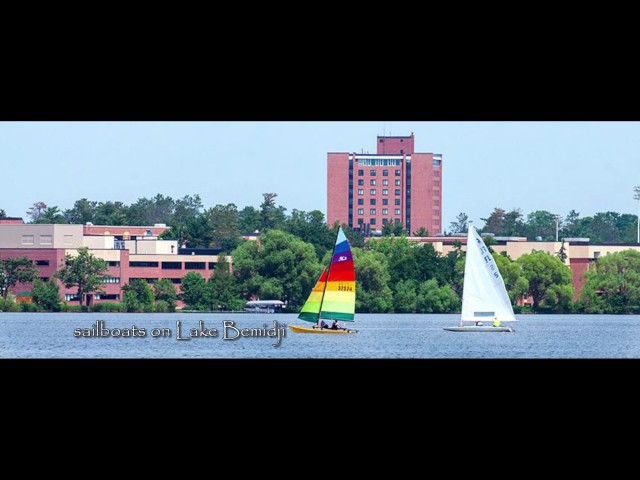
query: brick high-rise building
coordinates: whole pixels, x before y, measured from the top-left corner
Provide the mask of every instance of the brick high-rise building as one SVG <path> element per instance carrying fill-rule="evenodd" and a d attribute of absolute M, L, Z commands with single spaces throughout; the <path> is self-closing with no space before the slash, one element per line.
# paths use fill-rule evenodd
<path fill-rule="evenodd" d="M 337 153 L 327 153 L 327 221 L 330 226 L 337 220 L 341 223 L 346 223 L 353 228 L 359 228 L 371 231 L 381 231 L 386 222 L 402 223 L 410 234 L 423 227 L 433 236 L 442 232 L 442 154 L 416 153 L 414 149 L 414 133 L 409 136 L 377 136 L 377 154 Z"/>

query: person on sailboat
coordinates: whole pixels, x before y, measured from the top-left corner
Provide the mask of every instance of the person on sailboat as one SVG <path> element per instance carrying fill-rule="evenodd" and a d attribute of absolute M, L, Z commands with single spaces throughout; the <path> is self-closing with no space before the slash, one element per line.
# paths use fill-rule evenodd
<path fill-rule="evenodd" d="M 320 323 L 320 328 L 324 329 L 328 329 L 329 327 L 329 325 L 323 320 L 321 320 Z"/>
<path fill-rule="evenodd" d="M 493 326 L 495 327 L 499 327 L 501 324 L 500 320 L 497 319 L 497 317 L 494 318 Z"/>
<path fill-rule="evenodd" d="M 334 320 L 331 326 L 331 329 L 336 330 L 340 329 L 344 329 L 344 327 L 340 326 L 337 319 L 334 319 Z"/>

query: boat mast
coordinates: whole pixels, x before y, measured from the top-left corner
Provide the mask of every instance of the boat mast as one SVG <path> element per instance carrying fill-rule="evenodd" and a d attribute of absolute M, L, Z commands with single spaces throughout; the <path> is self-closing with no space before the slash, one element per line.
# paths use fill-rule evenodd
<path fill-rule="evenodd" d="M 340 226 L 336 235 L 336 240 L 334 241 L 334 245 L 331 256 L 325 279 L 325 284 L 323 290 L 320 306 L 318 313 L 317 324 L 319 324 L 321 315 L 323 302 L 329 278 L 330 271 L 333 257 L 335 253 L 336 243 L 337 245 L 337 239 L 341 228 Z"/>

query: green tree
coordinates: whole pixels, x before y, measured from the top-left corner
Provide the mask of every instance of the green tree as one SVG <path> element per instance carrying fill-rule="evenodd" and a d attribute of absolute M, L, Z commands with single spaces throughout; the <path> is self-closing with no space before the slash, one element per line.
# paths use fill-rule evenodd
<path fill-rule="evenodd" d="M 68 288 L 77 287 L 77 294 L 80 298 L 80 305 L 86 305 L 86 295 L 93 293 L 103 293 L 103 280 L 106 276 L 108 265 L 104 260 L 97 258 L 91 253 L 87 247 L 80 247 L 77 251 L 77 255 L 65 254 L 65 264 L 54 276 L 59 279 Z"/>
<path fill-rule="evenodd" d="M 417 272 L 419 266 L 414 252 L 414 248 L 405 236 L 400 237 L 383 237 L 379 239 L 371 239 L 368 243 L 372 250 L 382 253 L 386 257 L 388 270 L 390 277 L 390 285 L 394 285 L 401 281 L 415 278 L 414 276 Z"/>
<path fill-rule="evenodd" d="M 429 233 L 427 229 L 423 227 L 420 227 L 419 229 L 413 232 L 413 236 L 420 237 L 429 237 Z"/>
<path fill-rule="evenodd" d="M 541 211 L 539 210 L 528 214 L 526 226 L 528 239 L 531 241 L 535 240 L 539 238 L 543 241 L 555 241 L 556 219 L 555 215 L 547 211 Z"/>
<path fill-rule="evenodd" d="M 593 266 L 585 274 L 585 283 L 581 291 L 580 303 L 586 313 L 640 313 L 640 252 L 630 249 L 599 257 Z"/>
<path fill-rule="evenodd" d="M 260 211 L 251 206 L 247 206 L 240 211 L 238 215 L 239 223 L 239 227 L 242 234 L 254 233 L 259 230 L 261 226 L 261 222 Z"/>
<path fill-rule="evenodd" d="M 126 311 L 130 312 L 137 311 L 154 311 L 153 306 L 155 299 L 153 290 L 146 280 L 142 279 L 133 279 L 122 288 L 125 307 Z"/>
<path fill-rule="evenodd" d="M 321 259 L 327 251 L 332 249 L 336 238 L 337 228 L 335 232 L 326 225 L 324 214 L 317 210 L 307 212 L 294 209 L 285 224 L 284 230 L 296 236 L 302 240 L 313 245 L 315 249 L 317 258 Z"/>
<path fill-rule="evenodd" d="M 450 285 L 439 286 L 436 279 L 431 279 L 420 284 L 418 291 L 418 295 L 416 305 L 418 312 L 425 313 L 448 313 L 460 311 L 461 305 L 461 300 L 459 295 L 452 289 Z"/>
<path fill-rule="evenodd" d="M 260 222 L 261 220 L 260 230 L 264 231 L 268 229 L 282 228 L 285 222 L 285 214 L 286 208 L 280 206 L 276 206 L 275 199 L 277 197 L 277 193 L 263 193 L 264 200 L 260 206 Z"/>
<path fill-rule="evenodd" d="M 234 273 L 238 279 L 243 296 L 257 295 L 256 287 L 259 281 L 263 290 L 268 286 L 275 298 L 285 301 L 291 309 L 301 307 L 323 268 L 318 263 L 313 246 L 286 232 L 274 229 L 266 232 L 260 236 L 259 242 L 245 242 L 233 251 Z"/>
<path fill-rule="evenodd" d="M 213 295 L 217 302 L 223 310 L 241 310 L 244 305 L 244 301 L 239 296 L 236 278 L 231 274 L 228 260 L 224 254 L 219 254 L 213 276 L 208 280 L 212 285 L 212 289 Z"/>
<path fill-rule="evenodd" d="M 492 255 L 495 261 L 499 271 L 505 283 L 505 286 L 512 305 L 515 305 L 517 299 L 526 295 L 529 288 L 529 283 L 524 274 L 521 264 L 513 261 L 507 256 L 494 253 Z"/>
<path fill-rule="evenodd" d="M 567 308 L 573 296 L 572 276 L 569 267 L 562 263 L 558 257 L 544 252 L 535 252 L 523 255 L 515 261 L 522 266 L 523 273 L 529 284 L 527 294 L 532 296 L 534 310 L 538 310 L 542 306 L 557 311 L 561 311 Z"/>
<path fill-rule="evenodd" d="M 581 236 L 579 229 L 580 218 L 579 220 L 579 213 L 572 209 L 566 216 L 563 225 L 563 229 L 564 237 L 570 238 L 577 237 Z"/>
<path fill-rule="evenodd" d="M 358 248 L 353 248 L 352 252 L 354 260 L 354 265 L 356 273 L 356 311 L 362 313 L 383 313 L 392 311 L 393 307 L 393 292 L 389 286 L 390 276 L 388 266 L 387 258 L 383 253 L 376 251 L 370 251 Z"/>
<path fill-rule="evenodd" d="M 10 290 L 19 283 L 30 283 L 36 278 L 39 272 L 30 259 L 26 257 L 19 257 L 15 258 L 8 258 L 4 259 L 0 258 L 0 293 L 6 302 Z"/>
<path fill-rule="evenodd" d="M 4 209 L 0 209 L 0 218 L 7 218 L 7 215 L 5 210 Z"/>
<path fill-rule="evenodd" d="M 501 235 L 504 228 L 506 212 L 502 209 L 497 207 L 493 211 L 488 218 L 482 218 L 480 219 L 486 223 L 482 229 L 482 232 L 487 233 L 493 233 L 496 235 Z"/>
<path fill-rule="evenodd" d="M 559 258 L 564 264 L 568 256 L 566 252 L 565 243 L 564 239 L 563 239 L 559 250 L 557 253 L 558 258 Z"/>
<path fill-rule="evenodd" d="M 450 229 L 451 233 L 467 233 L 468 229 L 468 215 L 463 212 L 458 214 L 455 222 L 450 222 Z"/>
<path fill-rule="evenodd" d="M 74 203 L 73 208 L 65 210 L 63 213 L 66 222 L 72 224 L 84 224 L 87 222 L 92 222 L 98 225 L 98 222 L 94 222 L 94 219 L 96 211 L 97 202 L 82 198 Z M 101 223 L 104 225 L 108 225 L 108 223 Z"/>
<path fill-rule="evenodd" d="M 32 302 L 42 309 L 48 311 L 53 311 L 55 312 L 60 311 L 60 304 L 59 285 L 54 281 L 44 281 L 38 278 L 34 280 L 32 290 Z"/>
<path fill-rule="evenodd" d="M 505 236 L 526 236 L 526 227 L 523 220 L 523 216 L 520 209 L 514 209 L 504 215 L 504 219 L 502 231 L 501 230 L 500 235 Z"/>
<path fill-rule="evenodd" d="M 47 207 L 46 203 L 40 201 L 33 204 L 27 212 L 27 216 L 31 219 L 30 223 L 39 223 L 38 220 L 43 214 Z"/>
<path fill-rule="evenodd" d="M 416 311 L 416 306 L 418 298 L 417 292 L 418 286 L 417 281 L 410 279 L 398 282 L 394 287 L 393 302 L 393 311 L 400 313 L 412 313 Z"/>
<path fill-rule="evenodd" d="M 45 224 L 62 224 L 67 223 L 62 213 L 56 205 L 52 207 L 47 207 L 42 213 L 39 217 L 34 223 Z"/>
<path fill-rule="evenodd" d="M 205 281 L 203 277 L 196 272 L 188 272 L 182 279 L 182 287 L 181 285 L 182 292 L 179 296 L 189 308 L 196 309 L 200 308 L 205 301 Z"/>
<path fill-rule="evenodd" d="M 163 301 L 167 304 L 169 312 L 174 312 L 176 307 L 177 303 L 178 296 L 175 288 L 171 280 L 167 278 L 163 278 L 154 282 L 153 287 L 153 291 L 156 301 Z"/>
<path fill-rule="evenodd" d="M 392 236 L 396 236 L 407 235 L 403 224 L 399 223 L 388 222 L 383 225 L 382 232 L 382 237 Z"/>
<path fill-rule="evenodd" d="M 113 201 L 108 201 L 104 202 L 99 202 L 96 206 L 94 216 L 92 222 L 97 225 L 132 225 L 128 223 L 128 207 L 119 201 L 111 202 Z"/>
<path fill-rule="evenodd" d="M 228 253 L 237 247 L 241 240 L 238 218 L 238 211 L 235 204 L 231 203 L 226 205 L 217 205 L 206 211 L 207 224 L 211 232 L 211 236 L 210 247 L 220 248 L 224 251 Z"/>

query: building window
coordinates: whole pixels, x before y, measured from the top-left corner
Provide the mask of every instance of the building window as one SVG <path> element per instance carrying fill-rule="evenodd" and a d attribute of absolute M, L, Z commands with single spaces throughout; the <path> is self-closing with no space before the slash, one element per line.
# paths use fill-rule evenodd
<path fill-rule="evenodd" d="M 399 218 L 395 218 L 394 221 L 395 224 L 399 224 L 400 223 L 400 219 Z"/>
<path fill-rule="evenodd" d="M 370 170 L 370 175 L 372 176 L 376 176 L 376 170 L 372 170 L 374 169 Z"/>
<path fill-rule="evenodd" d="M 358 182 L 358 186 L 363 186 L 364 184 L 364 179 L 359 179 Z"/>
<path fill-rule="evenodd" d="M 390 222 L 388 220 L 387 218 L 384 218 L 383 221 L 383 225 L 385 225 Z"/>
<path fill-rule="evenodd" d="M 376 189 L 370 189 L 370 195 L 376 195 Z"/>
<path fill-rule="evenodd" d="M 156 262 L 146 261 L 130 261 L 129 263 L 129 267 L 138 268 L 157 268 L 159 264 L 156 260 Z"/>
<path fill-rule="evenodd" d="M 169 280 L 171 280 L 173 284 L 181 284 L 181 278 L 172 278 Z"/>
<path fill-rule="evenodd" d="M 441 160 L 437 159 L 434 159 L 433 162 L 433 166 L 435 167 L 439 167 L 441 164 Z"/>
<path fill-rule="evenodd" d="M 216 265 L 216 262 L 208 262 L 208 268 L 211 270 L 215 269 Z"/>
<path fill-rule="evenodd" d="M 120 295 L 118 294 L 96 294 L 93 299 L 100 300 L 118 300 L 120 299 Z"/>
<path fill-rule="evenodd" d="M 383 189 L 382 191 L 382 195 L 388 195 L 388 189 Z"/>
<path fill-rule="evenodd" d="M 374 218 L 370 219 L 370 225 L 376 225 L 376 220 L 377 219 Z"/>
<path fill-rule="evenodd" d="M 395 205 L 401 205 L 401 200 L 399 199 L 395 199 L 394 201 Z"/>
<path fill-rule="evenodd" d="M 382 199 L 382 205 L 388 205 L 388 199 Z"/>
<path fill-rule="evenodd" d="M 362 199 L 358 199 L 358 205 L 362 205 L 364 204 L 364 200 Z"/>
<path fill-rule="evenodd" d="M 364 171 L 363 169 L 359 169 L 358 172 L 358 176 L 362 176 L 364 175 Z"/>
<path fill-rule="evenodd" d="M 383 182 L 383 186 L 388 186 L 389 182 L 387 179 L 384 179 Z"/>
<path fill-rule="evenodd" d="M 371 210 L 370 208 L 370 215 L 376 215 L 376 209 L 372 208 Z"/>
<path fill-rule="evenodd" d="M 185 269 L 190 270 L 205 270 L 205 262 L 185 262 Z"/>
<path fill-rule="evenodd" d="M 77 294 L 65 294 L 65 301 L 78 301 L 80 300 L 80 296 Z"/>
<path fill-rule="evenodd" d="M 361 225 L 364 223 L 362 218 L 358 218 L 357 222 L 360 226 Z"/>
<path fill-rule="evenodd" d="M 107 265 L 110 267 L 118 267 L 120 266 L 120 262 L 118 261 L 107 261 Z"/>
<path fill-rule="evenodd" d="M 364 189 L 358 189 L 358 195 L 364 195 Z"/>
<path fill-rule="evenodd" d="M 102 279 L 102 283 L 115 284 L 119 284 L 120 282 L 120 278 L 118 277 L 105 277 Z"/>
<path fill-rule="evenodd" d="M 174 269 L 178 270 L 182 269 L 182 262 L 162 262 L 161 268 L 164 269 Z"/>
<path fill-rule="evenodd" d="M 400 179 L 396 179 L 395 181 L 395 185 L 398 186 L 402 185 L 401 184 L 401 183 Z"/>
<path fill-rule="evenodd" d="M 359 215 L 363 215 L 364 213 L 364 209 L 360 208 L 360 210 L 359 208 L 357 212 L 358 214 Z"/>
<path fill-rule="evenodd" d="M 401 174 L 401 170 L 395 170 L 395 176 L 400 176 Z"/>
<path fill-rule="evenodd" d="M 24 245 L 33 245 L 34 243 L 34 235 L 22 235 L 22 239 L 21 244 Z"/>
<path fill-rule="evenodd" d="M 388 176 L 388 170 L 383 170 L 382 174 L 384 175 L 382 176 Z"/>
<path fill-rule="evenodd" d="M 48 266 L 50 265 L 50 261 L 48 260 L 35 260 L 34 263 L 37 266 Z"/>
<path fill-rule="evenodd" d="M 376 186 L 376 179 L 371 179 L 370 181 L 370 185 L 372 186 Z"/>
<path fill-rule="evenodd" d="M 384 215 L 388 215 L 388 209 L 382 209 L 382 214 Z"/>
<path fill-rule="evenodd" d="M 370 199 L 370 205 L 376 205 L 376 199 Z"/>
<path fill-rule="evenodd" d="M 40 244 L 43 245 L 50 245 L 53 243 L 52 240 L 52 236 L 50 235 L 40 235 Z"/>
<path fill-rule="evenodd" d="M 394 212 L 394 214 L 399 215 L 400 215 L 401 211 L 400 209 L 395 209 Z"/>
<path fill-rule="evenodd" d="M 395 195 L 401 195 L 401 190 L 399 189 L 395 189 Z"/>

